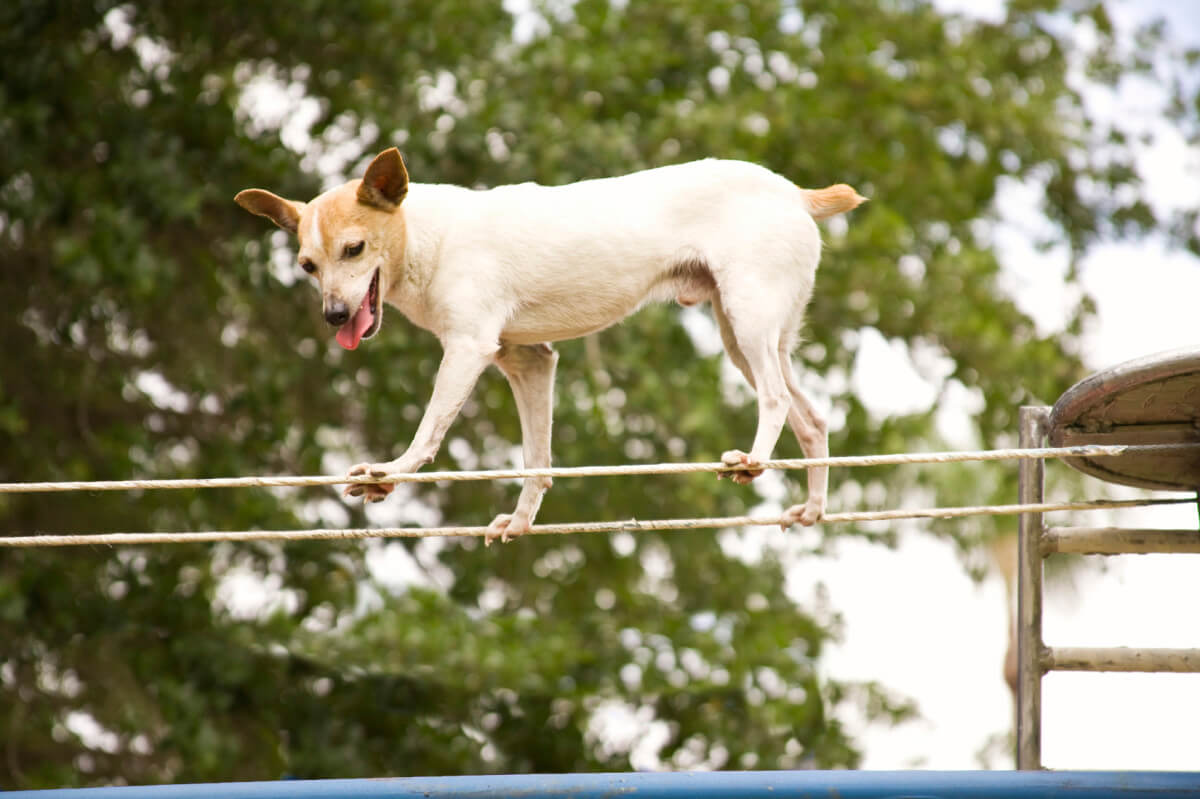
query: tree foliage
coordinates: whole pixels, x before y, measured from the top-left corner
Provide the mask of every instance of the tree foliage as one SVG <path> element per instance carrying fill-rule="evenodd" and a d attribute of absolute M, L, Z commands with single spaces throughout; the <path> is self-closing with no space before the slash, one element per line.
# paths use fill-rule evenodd
<path fill-rule="evenodd" d="M 862 330 L 872 328 L 945 366 L 940 385 L 958 381 L 984 400 L 973 425 L 984 445 L 1009 440 L 1020 403 L 1054 398 L 1081 374 L 1075 341 L 1090 304 L 1082 300 L 1060 336 L 1044 337 L 1001 289 L 987 222 L 1002 177 L 1041 184 L 1054 239 L 1080 252 L 1100 235 L 1158 228 L 1121 133 L 1090 121 L 1066 75 L 1081 60 L 1070 26 L 1087 25 L 1100 39 L 1087 68 L 1110 82 L 1147 66 L 1103 47 L 1111 32 L 1102 2 L 1015 2 L 997 24 L 944 15 L 925 2 L 579 1 L 517 16 L 480 0 L 279 4 L 12 0 L 0 10 L 0 338 L 0 481 L 324 472 L 399 453 L 415 428 L 439 355 L 435 340 L 389 313 L 384 335 L 352 354 L 333 346 L 284 238 L 232 205 L 235 191 L 257 185 L 300 199 L 356 173 L 373 151 L 398 143 L 415 180 L 480 185 L 563 182 L 707 156 L 755 160 L 807 186 L 845 180 L 873 199 L 844 226 L 832 226 L 800 355 L 811 384 L 832 393 L 834 453 L 913 450 L 934 444 L 933 411 L 876 420 L 845 387 Z M 530 539 L 490 550 L 465 542 L 385 546 L 342 543 L 7 551 L 0 558 L 0 783 L 7 787 L 260 778 L 624 769 L 635 762 L 733 767 L 855 766 L 861 754 L 842 724 L 852 707 L 888 721 L 912 710 L 875 684 L 852 685 L 820 671 L 822 649 L 836 631 L 837 613 L 785 590 L 786 560 L 851 529 L 767 541 L 742 532 Z M 710 459 L 753 434 L 754 412 L 746 391 L 722 386 L 722 363 L 664 307 L 587 340 L 561 344 L 554 450 L 559 464 Z M 324 490 L 2 496 L 0 532 L 174 530 L 446 521 L 481 525 L 515 501 L 515 485 L 426 485 L 367 513 Z M 739 513 L 760 500 L 752 491 L 705 477 L 558 481 L 541 518 L 559 521 Z M 516 410 L 502 378 L 482 380 L 436 467 L 507 465 L 519 440 Z M 944 501 L 1011 498 L 1012 478 L 987 470 L 979 480 L 919 472 L 923 487 Z M 263 584 L 272 600 L 255 612 L 241 611 L 230 585 Z M 869 479 L 891 501 L 917 478 L 879 469 Z M 636 742 L 605 732 L 613 717 L 640 731 Z"/>

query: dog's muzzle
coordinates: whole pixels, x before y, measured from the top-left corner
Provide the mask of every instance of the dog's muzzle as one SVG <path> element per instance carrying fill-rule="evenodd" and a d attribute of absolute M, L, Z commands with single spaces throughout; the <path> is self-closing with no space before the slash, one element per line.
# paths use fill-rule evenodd
<path fill-rule="evenodd" d="M 374 335 L 380 327 L 381 311 L 380 272 L 377 268 L 371 278 L 369 286 L 357 308 L 352 310 L 341 298 L 331 295 L 326 297 L 324 303 L 324 315 L 327 322 L 337 329 L 336 339 L 341 346 L 348 350 L 355 350 L 361 341 Z"/>

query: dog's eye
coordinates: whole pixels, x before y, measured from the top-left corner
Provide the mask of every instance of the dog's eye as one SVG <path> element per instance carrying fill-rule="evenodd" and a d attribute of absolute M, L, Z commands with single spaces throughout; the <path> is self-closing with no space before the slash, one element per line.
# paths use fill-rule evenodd
<path fill-rule="evenodd" d="M 317 268 L 314 262 L 306 259 L 300 262 L 300 265 L 303 270 L 310 274 L 314 274 Z"/>
<path fill-rule="evenodd" d="M 358 256 L 363 252 L 365 245 L 365 241 L 359 241 L 354 243 L 346 245 L 344 248 L 343 255 L 348 258 Z"/>

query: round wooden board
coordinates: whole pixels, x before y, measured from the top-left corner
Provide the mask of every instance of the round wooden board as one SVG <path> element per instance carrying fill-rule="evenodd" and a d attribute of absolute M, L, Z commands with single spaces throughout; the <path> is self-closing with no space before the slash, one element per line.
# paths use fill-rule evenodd
<path fill-rule="evenodd" d="M 1047 436 L 1052 446 L 1200 443 L 1200 348 L 1166 352 L 1126 362 L 1086 378 L 1064 393 L 1052 409 Z M 1137 454 L 1114 457 L 1064 459 L 1071 467 L 1109 482 L 1161 490 L 1200 490 L 1200 449 L 1170 454 Z"/>

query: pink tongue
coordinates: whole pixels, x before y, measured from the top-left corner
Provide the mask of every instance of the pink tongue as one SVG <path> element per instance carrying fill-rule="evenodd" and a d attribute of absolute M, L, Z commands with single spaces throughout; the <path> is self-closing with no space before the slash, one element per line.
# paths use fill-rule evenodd
<path fill-rule="evenodd" d="M 337 342 L 347 350 L 355 350 L 360 342 L 364 333 L 370 328 L 374 320 L 374 315 L 370 305 L 370 292 L 368 292 L 354 316 L 339 329 L 336 335 Z"/>

